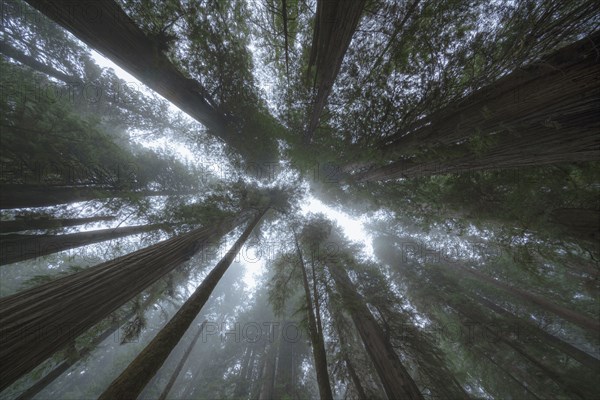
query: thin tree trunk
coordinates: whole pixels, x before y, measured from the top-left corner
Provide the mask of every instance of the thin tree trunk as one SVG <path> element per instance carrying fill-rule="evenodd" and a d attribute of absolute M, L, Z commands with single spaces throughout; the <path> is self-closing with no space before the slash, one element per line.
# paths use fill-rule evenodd
<path fill-rule="evenodd" d="M 2 236 L 2 241 L 0 245 L 0 265 L 3 265 L 40 257 L 62 251 L 92 244 L 165 228 L 167 224 L 152 224 L 147 225 L 113 228 L 59 235 L 33 235 L 11 234 Z"/>
<path fill-rule="evenodd" d="M 514 297 L 535 305 L 564 319 L 586 330 L 596 334 L 600 331 L 600 321 L 587 316 L 554 303 L 542 297 L 504 283 L 474 269 L 457 265 L 455 268 L 466 275 L 474 277 L 480 281 L 491 285 L 508 293 Z"/>
<path fill-rule="evenodd" d="M 276 364 L 275 362 L 276 350 L 275 342 L 272 342 L 268 347 L 265 357 L 266 357 L 262 377 L 261 385 L 259 393 L 259 400 L 269 400 L 273 399 L 274 395 L 274 387 Z"/>
<path fill-rule="evenodd" d="M 136 191 L 120 191 L 88 186 L 51 186 L 19 184 L 0 184 L 0 209 L 26 208 L 51 206 L 99 199 L 114 198 L 125 198 L 131 196 L 140 196 L 144 197 L 183 194 L 187 194 L 187 192 L 180 192 L 171 190 L 155 191 L 146 190 Z"/>
<path fill-rule="evenodd" d="M 217 284 L 229 267 L 245 242 L 270 207 L 266 207 L 257 214 L 232 247 L 210 273 L 206 277 L 201 284 L 167 324 L 132 362 L 110 385 L 100 396 L 102 400 L 125 399 L 135 399 L 160 368 L 172 350 L 176 346 L 206 302 Z"/>
<path fill-rule="evenodd" d="M 337 288 L 341 295 L 345 306 L 348 310 L 379 376 L 389 399 L 401 399 L 406 400 L 423 399 L 422 395 L 417 386 L 400 361 L 391 344 L 369 310 L 342 267 L 334 264 L 329 269 Z"/>
<path fill-rule="evenodd" d="M 51 218 L 22 218 L 10 221 L 0 221 L 0 233 L 7 233 L 31 230 L 53 229 L 81 225 L 89 223 L 104 221 L 111 221 L 115 219 L 115 216 L 95 216 L 97 217 L 79 218 L 61 218 L 57 219 Z"/>
<path fill-rule="evenodd" d="M 474 293 L 472 296 L 477 302 L 500 315 L 519 325 L 519 328 L 525 328 L 526 332 L 534 335 L 544 342 L 574 359 L 591 370 L 596 371 L 600 371 L 600 361 L 594 357 L 559 338 L 547 332 L 531 322 L 518 317 L 509 311 L 487 299 Z"/>
<path fill-rule="evenodd" d="M 0 364 L 12 367 L 0 369 L 0 390 L 5 388 L 114 311 L 147 287 L 190 258 L 200 250 L 215 242 L 236 226 L 236 219 L 229 218 L 202 228 L 180 235 L 118 258 L 56 280 L 0 299 L 0 335 L 2 342 L 0 349 Z"/>
<path fill-rule="evenodd" d="M 333 400 L 329 377 L 326 354 L 322 332 L 319 332 L 313 307 L 306 269 L 303 257 L 295 232 L 294 233 L 294 238 L 297 255 L 300 263 L 302 273 L 305 296 L 306 300 L 308 324 L 312 347 L 318 386 L 321 399 L 326 400 Z"/>
<path fill-rule="evenodd" d="M 199 328 L 198 331 L 190 343 L 181 359 L 177 365 L 164 389 L 158 399 L 161 400 L 165 400 L 168 394 L 175 382 L 198 340 L 202 333 L 205 326 L 208 321 L 205 319 Z"/>
<path fill-rule="evenodd" d="M 47 65 L 24 53 L 18 49 L 13 47 L 5 40 L 0 42 L 0 53 L 1 53 L 33 69 L 55 78 L 67 84 L 78 84 L 83 81 L 79 78 L 70 76 Z"/>
<path fill-rule="evenodd" d="M 343 356 L 344 362 L 353 383 L 355 389 L 357 393 L 359 400 L 367 400 L 367 397 L 358 375 L 346 353 L 344 353 Z"/>
<path fill-rule="evenodd" d="M 247 345 L 242 362 L 242 366 L 234 392 L 234 398 L 242 398 L 247 392 L 247 376 L 250 363 L 253 351 L 252 347 Z"/>

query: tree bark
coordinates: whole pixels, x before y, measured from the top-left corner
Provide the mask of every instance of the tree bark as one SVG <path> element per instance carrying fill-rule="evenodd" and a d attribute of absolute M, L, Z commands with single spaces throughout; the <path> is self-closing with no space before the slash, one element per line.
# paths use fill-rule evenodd
<path fill-rule="evenodd" d="M 597 133 L 600 128 L 600 119 L 597 114 L 599 97 L 600 81 L 596 78 L 600 73 L 600 65 L 597 61 L 597 49 L 600 44 L 600 32 L 595 33 L 540 60 L 514 72 L 425 118 L 406 132 L 399 133 L 383 142 L 380 147 L 384 158 L 395 160 L 387 165 L 373 168 L 353 177 L 357 181 L 373 181 L 492 169 L 512 168 L 568 162 L 600 160 L 600 138 Z M 436 146 L 452 150 L 460 154 L 444 160 L 418 161 L 407 157 L 420 147 L 432 148 Z M 482 137 L 485 144 L 479 149 L 459 143 Z"/>
<path fill-rule="evenodd" d="M 556 224 L 565 232 L 576 238 L 591 242 L 598 246 L 600 239 L 600 210 L 571 208 L 559 208 L 554 210 L 550 214 L 550 222 Z"/>
<path fill-rule="evenodd" d="M 45 0 L 27 0 L 28 3 L 72 33 L 88 45 L 103 54 L 168 100 L 216 133 L 222 135 L 225 125 L 222 116 L 209 104 L 202 94 L 205 90 L 198 82 L 186 78 L 159 48 L 160 46 L 148 37 L 121 8 L 117 3 L 111 0 L 78 1 L 64 0 L 55 1 Z"/>
<path fill-rule="evenodd" d="M 165 228 L 167 224 L 152 224 L 150 225 L 134 226 L 87 231 L 60 235 L 29 235 L 15 234 L 3 235 L 0 245 L 0 265 L 3 265 L 40 257 L 62 251 L 92 244 Z"/>
<path fill-rule="evenodd" d="M 200 326 L 196 334 L 190 343 L 181 359 L 177 365 L 164 389 L 158 399 L 161 400 L 165 400 L 168 394 L 175 382 L 191 353 L 199 338 L 202 333 L 205 326 L 208 321 L 204 320 Z"/>
<path fill-rule="evenodd" d="M 391 344 L 367 307 L 364 301 L 358 293 L 344 270 L 338 264 L 332 264 L 329 270 L 343 301 L 345 306 L 348 310 L 379 376 L 389 399 L 401 399 L 405 400 L 424 399 L 417 386 L 400 361 Z"/>
<path fill-rule="evenodd" d="M 150 285 L 206 247 L 216 241 L 240 223 L 234 219 L 225 219 L 217 223 L 180 235 L 118 258 L 56 280 L 0 299 L 0 336 L 2 340 L 0 348 L 0 364 L 12 366 L 0 370 L 0 390 L 4 389 L 54 353 L 62 348 Z"/>
<path fill-rule="evenodd" d="M 103 400 L 124 399 L 135 399 L 160 368 L 172 350 L 176 346 L 206 302 L 217 284 L 229 267 L 245 242 L 270 207 L 266 207 L 256 215 L 232 247 L 210 273 L 206 277 L 202 283 L 167 324 L 132 362 L 110 385 L 102 394 L 99 399 Z"/>
<path fill-rule="evenodd" d="M 506 292 L 514 297 L 535 305 L 568 321 L 591 333 L 596 334 L 600 331 L 600 321 L 587 316 L 554 303 L 542 297 L 526 291 L 504 283 L 474 269 L 461 266 L 456 266 L 455 268 L 466 275 L 471 276 L 480 281 L 491 285 Z"/>
<path fill-rule="evenodd" d="M 55 186 L 8 184 L 0 184 L 0 209 L 28 208 L 52 206 L 62 204 L 68 204 L 90 200 L 112 198 L 122 198 L 130 196 L 140 196 L 144 197 L 169 195 L 186 194 L 185 192 L 179 192 L 170 190 L 156 191 L 145 190 L 137 191 L 125 191 L 109 190 L 97 187 L 83 186 Z"/>
<path fill-rule="evenodd" d="M 314 132 L 318 125 L 320 117 L 339 71 L 345 54 L 350 44 L 353 35 L 358 25 L 366 0 L 354 0 L 350 1 L 340 0 L 318 0 L 314 28 L 312 45 L 309 60 L 309 67 L 316 66 L 315 79 L 318 85 L 315 101 L 304 138 L 306 143 L 311 143 Z"/>
<path fill-rule="evenodd" d="M 312 347 L 318 386 L 321 399 L 326 400 L 333 400 L 329 377 L 326 354 L 322 332 L 318 331 L 317 323 L 311 298 L 310 289 L 307 276 L 306 268 L 301 250 L 295 232 L 294 233 L 294 239 L 297 254 L 301 268 L 303 281 L 303 285 L 306 301 L 308 324 Z"/>
<path fill-rule="evenodd" d="M 115 216 L 95 216 L 97 217 L 79 218 L 22 218 L 10 221 L 0 221 L 0 233 L 8 233 L 32 230 L 53 229 L 81 225 L 89 223 L 104 221 L 111 221 L 115 219 Z"/>

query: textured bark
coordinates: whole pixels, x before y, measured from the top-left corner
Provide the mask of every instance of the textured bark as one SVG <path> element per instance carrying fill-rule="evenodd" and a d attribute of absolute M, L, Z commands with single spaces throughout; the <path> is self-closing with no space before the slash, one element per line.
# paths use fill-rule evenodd
<path fill-rule="evenodd" d="M 577 348 L 571 344 L 545 331 L 530 321 L 519 318 L 502 307 L 489 300 L 478 295 L 471 296 L 479 303 L 485 307 L 506 318 L 510 321 L 515 322 L 520 328 L 524 328 L 528 334 L 532 334 L 548 345 L 562 352 L 572 358 L 576 360 L 583 365 L 593 371 L 600 371 L 600 360 Z"/>
<path fill-rule="evenodd" d="M 113 228 L 59 235 L 29 235 L 15 234 L 3 235 L 0 245 L 0 265 L 3 265 L 40 257 L 66 250 L 114 239 L 165 228 L 166 224 L 150 224 L 152 225 L 133 226 L 117 228 Z"/>
<path fill-rule="evenodd" d="M 311 298 L 310 289 L 307 276 L 306 268 L 303 257 L 296 235 L 294 232 L 295 245 L 297 254 L 301 268 L 304 289 L 306 301 L 307 313 L 309 331 L 312 347 L 318 386 L 321 399 L 328 400 L 333 399 L 328 373 L 326 353 L 322 333 L 318 329 L 317 322 Z"/>
<path fill-rule="evenodd" d="M 315 77 L 318 87 L 315 101 L 305 135 L 305 142 L 309 144 L 318 125 L 320 117 L 339 71 L 345 54 L 350 44 L 353 34 L 356 29 L 365 4 L 367 0 L 318 0 L 314 28 L 312 45 L 309 60 L 309 67 L 316 66 Z"/>
<path fill-rule="evenodd" d="M 353 383 L 355 389 L 357 393 L 359 400 L 367 400 L 367 397 L 363 387 L 360 381 L 360 379 L 353 365 L 345 352 L 343 358 L 347 369 Z"/>
<path fill-rule="evenodd" d="M 256 215 L 232 247 L 207 276 L 196 290 L 174 316 L 156 336 L 132 362 L 109 386 L 102 394 L 99 399 L 103 400 L 126 399 L 135 399 L 160 368 L 166 359 L 185 333 L 210 296 L 216 285 L 232 263 L 235 257 L 254 229 L 258 224 L 269 208 L 265 208 Z"/>
<path fill-rule="evenodd" d="M 600 330 L 600 321 L 587 316 L 554 303 L 545 298 L 502 282 L 474 269 L 461 266 L 456 266 L 457 270 L 480 281 L 491 285 L 506 292 L 514 297 L 535 305 L 564 319 L 596 335 Z"/>
<path fill-rule="evenodd" d="M 96 216 L 98 217 L 78 218 L 29 218 L 31 217 L 17 219 L 10 221 L 0 221 L 0 233 L 8 233 L 32 230 L 53 229 L 81 225 L 89 223 L 104 221 L 111 221 L 116 218 L 113 216 Z"/>
<path fill-rule="evenodd" d="M 97 50 L 191 116 L 218 134 L 223 134 L 225 124 L 222 117 L 207 101 L 203 94 L 206 90 L 197 82 L 185 77 L 160 49 L 160 45 L 148 37 L 121 8 L 117 3 L 111 0 L 76 1 L 68 0 L 27 0 L 28 3 L 72 33 L 89 46 Z"/>
<path fill-rule="evenodd" d="M 213 244 L 236 226 L 236 219 L 225 219 L 208 227 L 200 228 L 68 276 L 0 299 L 0 336 L 2 340 L 0 351 L 0 364 L 12 366 L 0 370 L 0 390 L 4 389 L 54 353 L 59 350 L 166 274 L 189 259 L 208 244 Z"/>
<path fill-rule="evenodd" d="M 345 305 L 360 335 L 366 350 L 373 363 L 383 385 L 388 399 L 424 399 L 414 381 L 405 369 L 391 344 L 367 307 L 365 302 L 358 293 L 344 270 L 338 265 L 330 265 L 329 270 Z"/>
<path fill-rule="evenodd" d="M 140 196 L 144 197 L 151 196 L 186 194 L 186 192 L 179 192 L 170 190 L 158 191 L 151 191 L 147 190 L 139 191 L 124 191 L 108 190 L 97 187 L 83 186 L 54 186 L 6 184 L 0 184 L 0 209 L 26 208 L 52 206 L 60 204 L 68 204 L 90 200 L 110 198 L 120 198 L 132 196 Z"/>
<path fill-rule="evenodd" d="M 158 399 L 161 400 L 165 400 L 169 392 L 173 386 L 182 369 L 190 355 L 202 333 L 205 326 L 208 321 L 204 320 L 200 326 L 196 334 L 190 343 L 186 350 L 181 359 L 174 370 L 167 384 Z"/>
<path fill-rule="evenodd" d="M 488 86 L 475 92 L 420 121 L 419 125 L 388 139 L 381 146 L 384 158 L 394 160 L 390 164 L 357 174 L 354 179 L 358 181 L 372 181 L 491 169 L 512 168 L 568 162 L 600 160 L 600 119 L 598 115 L 598 106 L 600 99 L 600 66 L 597 49 L 600 44 L 600 33 L 595 33 L 536 62 L 511 73 Z M 418 161 L 405 157 L 421 147 L 432 148 L 437 146 L 459 154 L 445 159 L 430 161 Z M 490 143 L 477 150 L 470 145 L 459 144 L 471 138 L 489 138 Z"/>

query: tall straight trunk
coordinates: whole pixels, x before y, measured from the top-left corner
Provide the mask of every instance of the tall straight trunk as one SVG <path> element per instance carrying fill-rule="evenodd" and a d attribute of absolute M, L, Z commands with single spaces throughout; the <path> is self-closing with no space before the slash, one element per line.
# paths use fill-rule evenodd
<path fill-rule="evenodd" d="M 247 376 L 250 363 L 253 351 L 253 347 L 248 345 L 247 345 L 242 362 L 242 366 L 238 378 L 234 392 L 234 398 L 241 398 L 247 394 Z"/>
<path fill-rule="evenodd" d="M 354 367 L 347 354 L 345 352 L 343 355 L 343 359 L 357 394 L 359 400 L 367 400 L 367 396 L 365 392 L 359 377 Z"/>
<path fill-rule="evenodd" d="M 123 324 L 115 322 L 101 334 L 94 338 L 91 343 L 79 351 L 76 358 L 65 360 L 52 369 L 49 373 L 25 391 L 21 393 L 16 400 L 26 400 L 31 399 L 41 391 L 48 386 L 71 367 L 89 354 L 106 339 L 118 331 Z M 141 309 L 144 310 L 156 301 L 156 297 L 151 295 L 145 300 L 141 306 Z M 120 320 L 125 322 L 136 316 L 136 310 L 131 310 Z"/>
<path fill-rule="evenodd" d="M 206 302 L 217 284 L 229 267 L 245 242 L 270 207 L 264 207 L 249 224 L 233 246 L 206 277 L 201 284 L 174 316 L 156 336 L 119 376 L 110 385 L 99 398 L 104 400 L 123 399 L 135 399 L 160 368 L 172 350 L 176 346 Z"/>
<path fill-rule="evenodd" d="M 276 387 L 274 394 L 274 398 L 285 398 L 286 394 L 289 398 L 293 398 L 294 386 L 294 342 L 283 333 L 287 332 L 288 327 L 294 322 L 285 320 L 281 326 L 281 332 L 279 340 L 277 362 L 276 375 L 275 379 Z"/>
<path fill-rule="evenodd" d="M 473 277 L 477 280 L 488 284 L 507 293 L 513 297 L 517 298 L 527 303 L 533 304 L 570 322 L 592 333 L 597 334 L 600 329 L 600 321 L 554 303 L 545 298 L 502 282 L 493 278 L 492 277 L 474 269 L 457 265 L 455 269 L 467 276 Z"/>
<path fill-rule="evenodd" d="M 322 332 L 319 332 L 312 302 L 311 297 L 310 289 L 307 276 L 306 268 L 301 250 L 295 232 L 294 233 L 295 247 L 302 271 L 303 285 L 306 300 L 308 324 L 314 359 L 318 386 L 321 399 L 328 400 L 333 400 L 329 377 L 326 354 Z"/>
<path fill-rule="evenodd" d="M 56 235 L 33 235 L 11 234 L 2 236 L 2 241 L 0 245 L 0 265 L 3 265 L 40 257 L 62 251 L 92 244 L 165 228 L 166 224 L 152 224 L 146 225 L 104 229 L 99 230 L 79 232 L 70 234 Z"/>
<path fill-rule="evenodd" d="M 562 352 L 568 356 L 576 360 L 583 365 L 593 371 L 600 371 L 600 360 L 579 349 L 571 344 L 547 332 L 530 321 L 518 317 L 509 311 L 489 300 L 479 295 L 473 294 L 472 296 L 478 303 L 513 322 L 518 324 L 519 328 L 524 328 L 527 333 L 532 334 L 548 345 Z"/>
<path fill-rule="evenodd" d="M 223 118 L 207 101 L 204 95 L 207 91 L 197 82 L 184 76 L 162 51 L 159 43 L 147 36 L 123 10 L 116 1 L 108 0 L 81 1 L 77 3 L 67 0 L 27 0 L 28 3 L 72 33 L 85 43 L 106 56 L 155 91 L 210 129 L 213 134 L 223 136 L 225 123 Z M 89 19 L 89 15 L 99 16 Z"/>
<path fill-rule="evenodd" d="M 508 75 L 420 121 L 419 125 L 386 140 L 381 146 L 384 157 L 393 161 L 387 165 L 373 168 L 354 177 L 355 181 L 370 181 L 427 176 L 438 174 L 457 173 L 479 170 L 512 168 L 568 162 L 600 160 L 600 138 L 597 133 L 600 128 L 600 119 L 597 114 L 600 88 L 600 81 L 596 78 L 600 72 L 596 50 L 600 44 L 600 33 L 596 32 L 586 38 L 563 48 L 543 59 Z M 447 160 L 417 161 L 406 157 L 419 148 L 436 146 L 452 149 L 462 155 L 453 157 Z M 480 147 L 458 143 L 482 137 L 491 143 Z"/>
<path fill-rule="evenodd" d="M 171 190 L 153 191 L 148 190 L 134 191 L 121 191 L 89 186 L 53 186 L 18 184 L 0 184 L 0 209 L 28 208 L 52 206 L 62 204 L 68 204 L 85 201 L 110 198 L 124 198 L 132 196 L 143 196 L 143 197 L 168 195 L 187 194 L 186 192 L 180 192 Z"/>
<path fill-rule="evenodd" d="M 180 265 L 209 244 L 213 244 L 240 223 L 231 217 L 207 227 L 199 228 L 118 258 L 39 286 L 0 299 L 0 336 L 2 340 L 0 347 L 0 364 L 12 367 L 0 369 L 0 390 L 5 388 L 100 321 L 143 290 Z"/>
<path fill-rule="evenodd" d="M 316 66 L 315 76 L 318 87 L 314 104 L 304 138 L 306 143 L 311 143 L 314 132 L 318 125 L 320 117 L 339 71 L 345 54 L 350 44 L 353 35 L 358 25 L 366 0 L 318 0 L 314 28 L 312 45 L 309 60 L 309 67 Z"/>
<path fill-rule="evenodd" d="M 13 47 L 5 40 L 0 42 L 0 53 L 1 53 L 35 70 L 55 78 L 67 84 L 78 84 L 83 82 L 79 77 L 74 77 L 57 70 L 51 66 L 43 63 L 35 59 L 35 58 L 24 53 L 18 49 Z"/>
<path fill-rule="evenodd" d="M 276 361 L 276 354 L 277 354 L 275 342 L 273 341 L 267 348 L 265 356 L 265 360 L 261 383 L 258 400 L 270 400 L 274 398 L 274 385 L 275 381 Z"/>
<path fill-rule="evenodd" d="M 0 233 L 8 233 L 32 230 L 51 229 L 75 226 L 91 223 L 105 221 L 111 221 L 115 219 L 115 216 L 95 216 L 97 217 L 77 218 L 22 218 L 10 221 L 0 221 Z"/>
<path fill-rule="evenodd" d="M 391 344 L 367 307 L 363 298 L 359 295 L 347 274 L 340 265 L 332 264 L 329 269 L 344 304 L 350 314 L 383 385 L 388 398 L 408 400 L 417 399 L 423 399 L 422 395 L 414 381 L 405 369 Z"/>
<path fill-rule="evenodd" d="M 200 326 L 196 334 L 190 343 L 186 350 L 181 359 L 174 370 L 167 384 L 158 399 L 161 400 L 165 400 L 169 392 L 173 386 L 182 369 L 190 355 L 203 331 L 205 326 L 208 321 L 204 320 Z"/>

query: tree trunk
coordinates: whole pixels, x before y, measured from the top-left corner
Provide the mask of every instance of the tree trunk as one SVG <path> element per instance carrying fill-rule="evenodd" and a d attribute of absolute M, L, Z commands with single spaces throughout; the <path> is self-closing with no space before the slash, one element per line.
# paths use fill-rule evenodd
<path fill-rule="evenodd" d="M 242 363 L 242 366 L 234 392 L 234 398 L 241 398 L 247 394 L 247 378 L 249 366 L 252 358 L 253 347 L 247 345 Z"/>
<path fill-rule="evenodd" d="M 184 365 L 191 353 L 200 336 L 202 333 L 205 326 L 208 321 L 204 320 L 200 326 L 196 334 L 190 343 L 181 359 L 177 365 L 164 389 L 158 399 L 161 400 L 165 400 L 169 392 L 174 384 Z"/>
<path fill-rule="evenodd" d="M 145 190 L 139 191 L 122 191 L 102 189 L 98 187 L 82 186 L 55 186 L 8 184 L 0 184 L 0 209 L 28 208 L 52 206 L 62 204 L 68 204 L 85 201 L 110 198 L 125 198 L 131 196 L 140 196 L 144 197 L 169 195 L 186 194 L 185 192 L 179 192 L 170 190 L 156 191 Z"/>
<path fill-rule="evenodd" d="M 232 247 L 210 273 L 206 277 L 202 283 L 166 325 L 132 362 L 110 385 L 99 398 L 104 400 L 123 399 L 135 399 L 160 368 L 172 350 L 176 346 L 206 302 L 217 284 L 229 267 L 245 242 L 269 208 L 267 206 L 257 214 Z"/>
<path fill-rule="evenodd" d="M 35 70 L 57 79 L 67 84 L 79 84 L 83 81 L 78 77 L 73 77 L 55 69 L 49 65 L 43 63 L 15 48 L 9 45 L 6 40 L 0 41 L 0 53 L 1 53 Z"/>
<path fill-rule="evenodd" d="M 553 210 L 550 214 L 550 222 L 556 224 L 565 232 L 576 238 L 591 242 L 597 246 L 600 241 L 600 210 L 571 208 L 560 208 Z"/>
<path fill-rule="evenodd" d="M 367 400 L 367 397 L 358 375 L 346 353 L 344 353 L 343 356 L 344 362 L 345 364 L 358 396 L 359 400 Z"/>
<path fill-rule="evenodd" d="M 216 241 L 240 223 L 234 219 L 225 219 L 218 223 L 180 235 L 118 258 L 56 280 L 0 299 L 0 335 L 2 342 L 0 349 L 0 364 L 12 366 L 0 371 L 0 391 L 6 387 L 114 311 L 147 287 L 190 258 L 200 250 Z"/>
<path fill-rule="evenodd" d="M 97 50 L 192 117 L 210 129 L 212 133 L 226 139 L 224 118 L 207 101 L 203 94 L 207 91 L 196 81 L 185 77 L 160 49 L 160 44 L 148 37 L 122 9 L 115 1 L 109 0 L 84 1 L 75 3 L 68 0 L 27 0 L 28 3 L 72 33 L 89 46 Z M 88 16 L 98 16 L 92 19 Z"/>
<path fill-rule="evenodd" d="M 348 310 L 379 376 L 389 399 L 397 399 L 410 400 L 423 398 L 417 386 L 400 361 L 391 344 L 369 310 L 342 267 L 334 264 L 329 269 L 337 288 L 341 295 L 345 306 Z"/>
<path fill-rule="evenodd" d="M 528 320 L 521 319 L 509 311 L 489 300 L 478 295 L 474 294 L 472 296 L 477 302 L 498 314 L 504 317 L 509 321 L 515 322 L 521 328 L 525 328 L 526 332 L 535 336 L 548 345 L 562 352 L 572 358 L 576 360 L 583 365 L 593 371 L 600 371 L 600 361 L 594 357 L 559 338 L 547 332 Z"/>
<path fill-rule="evenodd" d="M 600 160 L 600 138 L 597 133 L 600 126 L 600 119 L 597 115 L 600 83 L 597 77 L 600 72 L 596 50 L 600 44 L 600 32 L 595 33 L 562 49 L 539 61 L 512 73 L 433 114 L 405 132 L 399 133 L 380 145 L 385 157 L 396 160 L 387 165 L 373 168 L 354 177 L 355 181 L 372 181 L 416 177 L 490 169 L 512 168 L 568 162 Z M 418 147 L 436 147 L 457 151 L 463 155 L 453 156 L 447 160 L 423 161 L 401 158 L 414 153 Z M 473 143 L 458 145 L 468 139 L 476 139 Z M 484 145 L 476 145 L 482 137 Z"/>
<path fill-rule="evenodd" d="M 89 223 L 104 221 L 111 221 L 116 218 L 113 216 L 96 216 L 98 217 L 78 218 L 62 218 L 58 219 L 50 218 L 33 218 L 29 217 L 16 219 L 11 221 L 0 221 L 0 233 L 8 233 L 32 230 L 53 229 L 81 225 Z"/>
<path fill-rule="evenodd" d="M 276 356 L 276 349 L 275 342 L 272 342 L 268 347 L 265 356 L 265 361 L 260 390 L 259 393 L 259 400 L 270 400 L 274 398 L 274 388 L 275 374 L 276 364 L 275 360 Z"/>
<path fill-rule="evenodd" d="M 297 255 L 300 263 L 302 273 L 305 296 L 306 300 L 308 325 L 313 353 L 318 386 L 321 399 L 326 400 L 333 400 L 329 377 L 326 354 L 322 332 L 318 331 L 317 323 L 311 298 L 310 289 L 307 276 L 306 268 L 303 257 L 295 232 L 294 237 Z"/>
<path fill-rule="evenodd" d="M 290 321 L 284 321 L 281 326 L 281 332 L 279 343 L 277 361 L 276 376 L 275 378 L 276 388 L 274 392 L 274 397 L 278 399 L 285 398 L 294 398 L 293 394 L 294 390 L 295 377 L 294 372 L 294 342 L 284 334 L 290 325 L 294 323 Z"/>
<path fill-rule="evenodd" d="M 545 298 L 504 283 L 474 269 L 457 265 L 455 269 L 482 282 L 492 285 L 496 288 L 504 291 L 516 298 L 520 299 L 528 303 L 533 304 L 566 320 L 578 326 L 583 329 L 595 334 L 600 330 L 600 321 L 587 316 L 554 303 Z"/>
<path fill-rule="evenodd" d="M 62 251 L 92 244 L 165 228 L 167 224 L 150 224 L 152 225 L 133 226 L 117 228 L 113 228 L 59 235 L 31 235 L 11 234 L 2 236 L 2 241 L 0 245 L 0 265 L 3 265 L 40 257 Z"/>
<path fill-rule="evenodd" d="M 315 76 L 318 87 L 316 98 L 304 138 L 306 143 L 310 143 L 315 130 L 318 125 L 320 117 L 339 71 L 345 54 L 350 44 L 353 34 L 356 29 L 365 4 L 367 0 L 318 0 L 314 28 L 312 45 L 309 60 L 309 67 L 316 66 Z"/>

